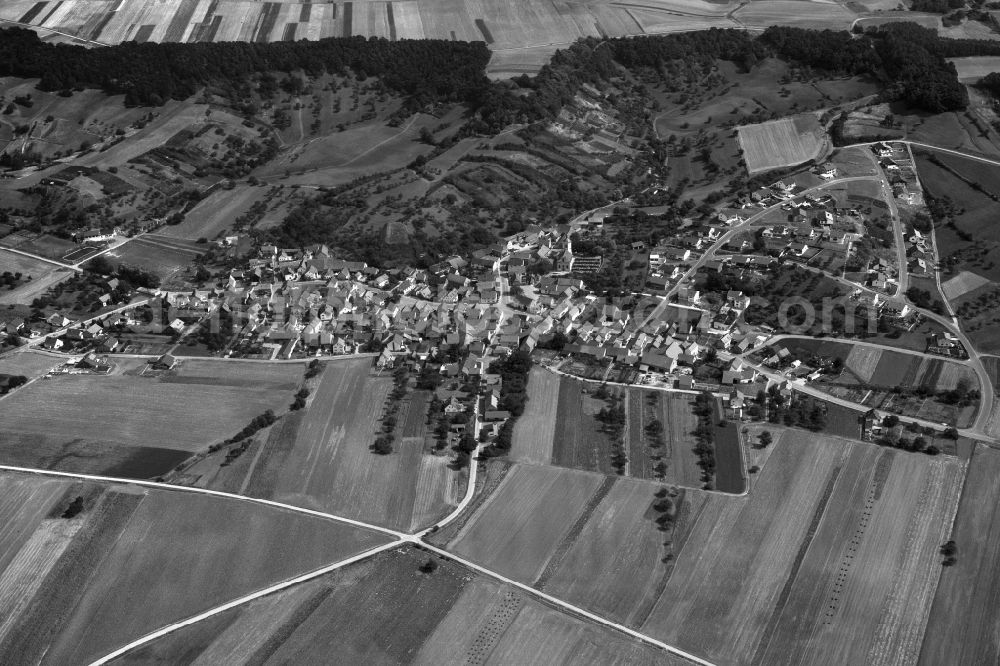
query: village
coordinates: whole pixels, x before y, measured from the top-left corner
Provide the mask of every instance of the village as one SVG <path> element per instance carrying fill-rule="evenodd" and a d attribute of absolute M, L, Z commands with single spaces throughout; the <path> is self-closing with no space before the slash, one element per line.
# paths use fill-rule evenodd
<path fill-rule="evenodd" d="M 427 268 L 378 269 L 363 262 L 337 259 L 324 244 L 298 249 L 261 245 L 212 288 L 168 289 L 143 287 L 125 295 L 114 277 L 106 279 L 95 317 L 76 321 L 56 311 L 35 323 L 7 322 L 4 335 L 51 351 L 74 355 L 63 371 L 108 373 L 115 354 L 147 355 L 169 370 L 180 356 L 202 355 L 275 361 L 358 354 L 373 354 L 379 370 L 402 366 L 452 387 L 473 387 L 469 391 L 447 393 L 442 403 L 453 412 L 466 411 L 481 388 L 493 396 L 482 409 L 496 429 L 510 414 L 496 407 L 501 384 L 490 365 L 516 351 L 532 353 L 553 371 L 592 380 L 728 395 L 729 416 L 743 419 L 759 394 L 776 388 L 787 395 L 792 387 L 815 380 L 831 369 L 776 357 L 744 358 L 789 327 L 777 321 L 779 285 L 793 292 L 802 281 L 846 312 L 856 313 L 859 329 L 870 322 L 897 332 L 913 331 L 922 318 L 898 293 L 899 270 L 894 251 L 860 251 L 872 222 L 887 205 L 880 199 L 858 195 L 836 198 L 817 186 L 807 187 L 780 181 L 736 201 L 701 223 L 686 222 L 670 236 L 628 242 L 629 267 L 641 265 L 641 289 L 615 293 L 588 288 L 588 280 L 608 268 L 608 258 L 574 249 L 599 247 L 626 209 L 595 211 L 568 224 L 529 227 L 467 257 L 452 256 Z M 945 334 L 928 339 L 926 352 L 961 359 L 967 354 L 960 342 Z M 836 168 L 818 166 L 812 175 L 820 183 L 836 182 Z M 908 245 L 928 251 L 922 232 L 911 228 Z M 238 235 L 217 240 L 220 249 L 246 246 Z M 809 300 L 822 307 L 816 293 L 801 293 Z"/>

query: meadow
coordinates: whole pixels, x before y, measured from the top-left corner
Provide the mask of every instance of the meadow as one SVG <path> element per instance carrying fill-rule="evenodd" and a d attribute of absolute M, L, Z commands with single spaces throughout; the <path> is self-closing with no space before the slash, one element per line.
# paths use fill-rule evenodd
<path fill-rule="evenodd" d="M 241 502 L 169 491 L 58 482 L 63 486 L 58 505 L 34 530 L 54 547 L 51 552 L 34 549 L 30 538 L 0 574 L 0 595 L 13 594 L 26 569 L 44 561 L 46 566 L 36 572 L 29 598 L 15 600 L 20 612 L 0 627 L 0 649 L 35 663 L 88 663 L 129 639 L 229 600 L 383 543 L 385 537 L 365 530 Z M 75 496 L 82 497 L 82 511 L 69 518 L 63 511 Z M 17 474 L 0 476 L 2 485 L 19 484 Z M 50 482 L 32 477 L 28 483 L 45 489 Z"/>
<path fill-rule="evenodd" d="M 155 274 L 164 282 L 188 268 L 195 259 L 207 250 L 207 246 L 199 246 L 153 234 L 148 234 L 133 239 L 113 250 L 102 255 L 116 265 L 123 264 L 138 267 Z"/>

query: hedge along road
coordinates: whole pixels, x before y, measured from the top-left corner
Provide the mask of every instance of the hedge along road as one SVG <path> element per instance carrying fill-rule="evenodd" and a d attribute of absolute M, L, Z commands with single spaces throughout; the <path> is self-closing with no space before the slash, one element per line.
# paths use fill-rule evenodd
<path fill-rule="evenodd" d="M 6 471 L 106 483 L 124 484 L 170 491 L 195 493 L 262 505 L 334 521 L 377 532 L 395 538 L 390 542 L 313 571 L 283 581 L 164 627 L 139 638 L 94 661 L 91 666 L 102 666 L 133 650 L 180 629 L 268 595 L 324 575 L 338 569 L 407 543 L 448 558 L 473 570 L 520 589 L 567 612 L 620 632 L 649 645 L 658 648 L 702 666 L 715 666 L 710 662 L 540 591 L 422 541 L 424 535 L 454 520 L 468 505 L 474 495 L 477 464 L 470 466 L 469 481 L 465 495 L 454 511 L 433 526 L 414 534 L 402 532 L 320 511 L 305 508 L 265 499 L 247 497 L 227 492 L 149 481 L 4 465 L 0 465 L 0 471 Z M 472 455 L 473 459 L 478 455 L 478 448 Z"/>

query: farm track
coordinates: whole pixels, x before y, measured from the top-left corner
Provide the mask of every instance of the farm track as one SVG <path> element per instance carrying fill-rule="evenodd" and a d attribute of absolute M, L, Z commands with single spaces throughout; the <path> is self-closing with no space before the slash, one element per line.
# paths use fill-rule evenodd
<path fill-rule="evenodd" d="M 557 572 L 563 561 L 596 509 L 612 489 L 618 477 L 610 476 L 605 478 L 586 504 L 584 509 L 557 547 L 545 568 L 535 581 L 534 586 L 539 589 L 543 589 L 551 577 Z"/>
<path fill-rule="evenodd" d="M 789 598 L 799 571 L 825 512 L 826 507 L 833 492 L 837 481 L 843 468 L 843 456 L 840 463 L 832 469 L 822 494 L 811 519 L 807 531 L 802 540 L 784 584 L 750 663 L 754 666 L 763 666 L 763 660 L 770 642 L 775 632 L 782 613 Z"/>

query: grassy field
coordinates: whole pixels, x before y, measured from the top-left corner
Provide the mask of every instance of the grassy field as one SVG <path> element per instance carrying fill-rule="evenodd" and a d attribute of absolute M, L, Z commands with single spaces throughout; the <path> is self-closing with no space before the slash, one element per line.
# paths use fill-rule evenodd
<path fill-rule="evenodd" d="M 8 442 L 15 436 L 40 436 L 53 447 L 80 442 L 108 442 L 131 446 L 147 446 L 190 451 L 198 451 L 235 434 L 266 409 L 281 409 L 290 399 L 291 392 L 275 391 L 266 386 L 235 386 L 183 383 L 131 376 L 64 375 L 31 384 L 9 395 L 0 414 L 0 427 L 3 431 L 2 441 Z M 5 446 L 0 443 L 0 460 Z"/>
<path fill-rule="evenodd" d="M 539 367 L 534 367 L 529 374 L 528 391 L 529 398 L 524 412 L 518 419 L 515 425 L 509 458 L 515 461 L 539 464 L 548 464 L 552 458 L 560 392 L 560 377 Z"/>
<path fill-rule="evenodd" d="M 263 198 L 267 192 L 267 188 L 259 187 L 237 186 L 232 189 L 224 189 L 214 192 L 191 209 L 180 224 L 165 227 L 158 232 L 164 236 L 194 240 L 201 238 L 214 239 L 230 229 L 236 217 L 246 213 L 252 205 Z"/>
<path fill-rule="evenodd" d="M 995 509 L 1000 498 L 1000 452 L 981 445 L 975 449 L 963 490 L 953 531 L 945 537 L 956 541 L 958 549 L 954 566 L 943 568 L 918 663 L 929 665 L 943 663 L 996 663 L 1000 658 L 1000 643 L 997 639 L 995 619 L 1000 611 L 1000 598 L 996 593 L 1000 580 L 1000 561 L 997 550 L 1000 546 L 1000 519 Z"/>
<path fill-rule="evenodd" d="M 650 634 L 720 663 L 886 663 L 913 652 L 925 624 L 937 573 L 936 551 L 955 511 L 962 469 L 957 460 L 909 455 L 836 439 L 817 439 L 815 435 L 790 430 L 780 438 L 747 498 L 709 497 L 700 509 L 659 602 L 642 627 Z"/>
<path fill-rule="evenodd" d="M 805 162 L 815 157 L 824 145 L 825 134 L 819 124 L 816 116 L 810 114 L 753 125 L 739 127 L 739 139 L 749 173 L 755 173 Z"/>
<path fill-rule="evenodd" d="M 379 456 L 370 450 L 391 383 L 390 377 L 374 378 L 369 375 L 371 358 L 328 362 L 310 405 L 301 415 L 297 414 L 272 432 L 248 486 L 250 495 L 273 498 L 293 504 L 331 511 L 345 516 L 405 530 L 425 525 L 442 516 L 456 503 L 458 473 L 447 466 L 446 458 L 424 455 L 422 439 L 407 437 L 400 441 L 391 455 Z"/>
<path fill-rule="evenodd" d="M 951 58 L 947 60 L 954 65 L 958 74 L 959 79 L 964 82 L 975 83 L 984 76 L 993 72 L 1000 72 L 1000 58 L 993 56 L 974 56 L 972 57 Z"/>
<path fill-rule="evenodd" d="M 436 560 L 439 566 L 432 574 L 419 571 L 428 556 L 410 548 L 394 550 L 284 592 L 261 599 L 165 637 L 115 662 L 121 664 L 176 663 L 180 661 L 226 666 L 260 661 L 270 663 L 325 663 L 335 654 L 339 663 L 438 665 L 455 663 L 492 664 L 542 663 L 629 664 L 676 666 L 686 663 L 653 649 L 642 647 L 618 634 L 541 604 L 516 589 L 470 572 L 446 560 Z"/>
<path fill-rule="evenodd" d="M 588 503 L 602 485 L 601 476 L 551 467 L 517 465 L 508 473 L 494 493 L 483 504 L 451 543 L 451 547 L 458 553 L 504 574 L 525 582 L 532 582 L 539 576 Z"/>
<path fill-rule="evenodd" d="M 30 378 L 40 376 L 63 363 L 63 359 L 57 356 L 51 356 L 45 353 L 28 351 L 19 351 L 18 353 L 10 354 L 0 358 L 0 374 L 13 375 L 23 375 Z"/>
<path fill-rule="evenodd" d="M 60 556 L 55 559 L 34 594 L 0 641 L 4 653 L 22 655 L 26 662 L 41 659 L 43 663 L 86 663 L 118 646 L 126 640 L 254 590 L 380 544 L 383 537 L 372 532 L 241 502 L 168 491 L 143 491 L 128 487 L 89 488 L 71 490 L 63 501 L 77 494 L 85 498 L 83 512 L 72 518 L 54 518 L 50 521 L 79 525 Z M 0 576 L 0 580 L 19 575 L 10 565 Z"/>

